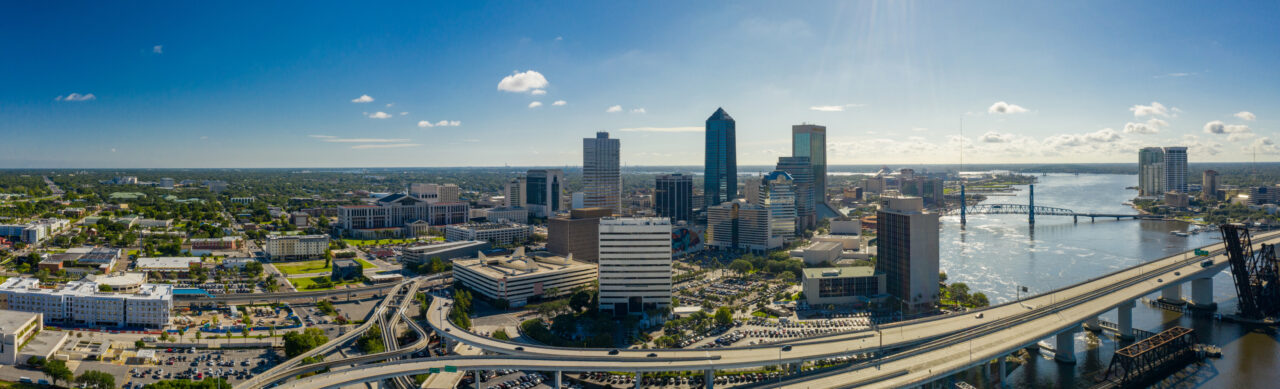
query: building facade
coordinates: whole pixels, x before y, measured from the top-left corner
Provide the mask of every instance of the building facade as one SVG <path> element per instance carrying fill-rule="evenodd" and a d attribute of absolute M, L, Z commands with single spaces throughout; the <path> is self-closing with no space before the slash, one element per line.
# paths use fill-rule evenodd
<path fill-rule="evenodd" d="M 769 210 L 761 206 L 747 203 L 745 200 L 739 199 L 708 208 L 707 245 L 711 248 L 721 250 L 763 252 L 773 248 L 781 247 L 783 242 L 779 239 L 775 240 L 770 239 Z"/>
<path fill-rule="evenodd" d="M 769 210 L 769 237 L 771 241 L 777 240 L 788 241 L 795 239 L 797 227 L 796 190 L 792 177 L 784 171 L 774 171 L 764 176 L 760 187 L 758 204 Z"/>
<path fill-rule="evenodd" d="M 411 223 L 422 221 L 432 226 L 439 226 L 466 222 L 469 217 L 469 204 L 465 202 L 433 202 L 401 193 L 386 196 L 377 200 L 376 204 L 368 205 L 340 206 L 338 211 L 339 215 L 338 228 L 349 231 L 364 230 L 401 229 L 404 234 L 412 233 L 405 228 Z"/>
<path fill-rule="evenodd" d="M 495 244 L 513 244 L 526 242 L 533 231 L 533 227 L 525 224 L 509 223 L 468 223 L 445 226 L 445 241 L 485 241 Z"/>
<path fill-rule="evenodd" d="M 568 217 L 556 217 L 548 220 L 548 239 L 546 247 L 548 251 L 557 255 L 566 256 L 572 255 L 576 260 L 594 263 L 598 261 L 598 231 L 599 219 L 613 215 L 613 210 L 606 208 L 584 208 L 571 210 Z"/>
<path fill-rule="evenodd" d="M 525 206 L 534 216 L 543 218 L 553 216 L 563 208 L 563 192 L 565 184 L 564 172 L 557 169 L 536 169 L 527 171 L 525 186 Z"/>
<path fill-rule="evenodd" d="M 917 197 L 888 198 L 887 204 L 877 213 L 878 250 L 875 271 L 884 274 L 886 291 L 902 303 L 905 311 L 909 313 L 919 313 L 933 310 L 939 295 L 939 215 L 925 211 L 922 198 Z"/>
<path fill-rule="evenodd" d="M 1164 164 L 1165 180 L 1164 191 L 1177 191 L 1181 193 L 1188 193 L 1188 183 L 1187 179 L 1188 171 L 1188 159 L 1186 147 L 1164 147 Z"/>
<path fill-rule="evenodd" d="M 402 263 L 416 265 L 430 262 L 432 258 L 438 258 L 446 262 L 459 258 L 474 258 L 481 252 L 490 249 L 490 244 L 485 241 L 456 241 L 413 246 L 404 248 L 399 258 Z"/>
<path fill-rule="evenodd" d="M 458 202 L 460 199 L 461 190 L 456 184 L 433 184 L 415 183 L 410 185 L 408 195 L 425 200 L 431 203 L 435 203 L 439 202 L 448 203 Z"/>
<path fill-rule="evenodd" d="M 274 261 L 282 260 L 315 259 L 322 258 L 329 246 L 329 235 L 268 235 L 265 240 L 264 249 L 270 259 Z"/>
<path fill-rule="evenodd" d="M 736 135 L 736 122 L 722 108 L 718 108 L 705 122 L 704 204 L 709 208 L 733 200 L 737 194 Z"/>
<path fill-rule="evenodd" d="M 522 208 L 526 206 L 526 200 L 527 178 L 522 176 L 513 178 L 505 184 L 503 195 L 504 195 L 504 201 L 503 205 L 507 207 L 520 207 Z"/>
<path fill-rule="evenodd" d="M 12 366 L 27 362 L 18 360 L 19 349 L 43 329 L 43 314 L 36 312 L 28 312 L 5 310 L 0 310 L 0 364 Z"/>
<path fill-rule="evenodd" d="M 816 206 L 818 205 L 816 185 L 814 181 L 813 170 L 808 157 L 780 157 L 777 164 L 776 169 L 787 173 L 792 177 L 796 192 L 797 231 L 801 231 L 809 229 L 816 229 L 817 225 Z M 825 171 L 825 166 L 821 168 Z"/>
<path fill-rule="evenodd" d="M 599 230 L 599 308 L 619 316 L 627 314 L 644 314 L 652 311 L 671 308 L 672 266 L 671 221 L 665 218 L 610 218 L 600 219 Z"/>
<path fill-rule="evenodd" d="M 661 175 L 656 178 L 654 197 L 654 208 L 656 216 L 666 217 L 674 222 L 683 221 L 689 222 L 693 220 L 693 179 L 691 175 L 677 173 Z"/>
<path fill-rule="evenodd" d="M 1145 197 L 1162 195 L 1164 191 L 1165 175 L 1165 166 L 1163 149 L 1158 147 L 1147 147 L 1139 150 L 1139 195 Z"/>
<path fill-rule="evenodd" d="M 100 292 L 98 283 L 91 281 L 74 281 L 57 288 L 41 288 L 38 278 L 18 277 L 9 279 L 0 285 L 0 308 L 20 311 L 41 313 L 46 321 L 69 325 L 91 327 L 125 327 L 162 328 L 170 324 L 171 312 L 173 308 L 173 286 L 165 284 L 145 284 L 135 293 Z"/>
<path fill-rule="evenodd" d="M 1215 201 L 1219 198 L 1217 193 L 1218 191 L 1218 179 L 1217 181 L 1218 173 L 1214 170 L 1205 170 L 1202 175 L 1202 187 L 1201 198 L 1205 201 Z"/>
<path fill-rule="evenodd" d="M 827 184 L 826 131 L 826 126 L 807 124 L 792 126 L 793 157 L 805 157 L 809 158 L 814 188 L 815 202 L 820 203 L 825 203 Z"/>
<path fill-rule="evenodd" d="M 620 143 L 619 139 L 610 139 L 608 132 L 597 132 L 596 138 L 583 138 L 583 180 L 584 206 L 590 208 L 608 208 L 620 213 L 621 209 Z"/>
<path fill-rule="evenodd" d="M 482 255 L 477 259 L 455 260 L 453 269 L 455 278 L 470 290 L 495 300 L 502 299 L 516 307 L 526 305 L 530 300 L 553 297 L 552 293 L 562 295 L 590 285 L 596 278 L 597 267 L 593 264 L 576 261 L 571 257 L 556 256 L 545 252 L 538 252 L 526 254 L 523 248 L 518 248 L 512 255 L 499 257 L 486 257 Z"/>
<path fill-rule="evenodd" d="M 803 290 L 806 300 L 810 306 L 833 304 L 834 305 L 859 304 L 868 302 L 872 297 L 885 294 L 885 274 L 875 272 L 873 268 L 868 266 L 858 266 L 854 267 L 816 268 L 808 268 L 804 269 L 802 281 Z"/>

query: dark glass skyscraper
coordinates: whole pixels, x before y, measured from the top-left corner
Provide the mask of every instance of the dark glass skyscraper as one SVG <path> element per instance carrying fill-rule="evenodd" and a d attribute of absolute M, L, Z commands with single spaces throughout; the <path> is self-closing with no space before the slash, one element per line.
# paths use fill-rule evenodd
<path fill-rule="evenodd" d="M 705 162 L 704 205 L 708 208 L 736 198 L 737 184 L 736 145 L 736 125 L 734 119 L 720 107 L 706 120 L 705 135 Z"/>
<path fill-rule="evenodd" d="M 673 222 L 680 221 L 692 221 L 693 176 L 685 174 L 669 174 L 657 176 L 656 181 L 654 200 L 655 212 L 658 216 L 670 218 Z"/>
<path fill-rule="evenodd" d="M 793 157 L 808 157 L 811 165 L 813 180 L 814 201 L 820 204 L 825 203 L 827 175 L 826 140 L 826 127 L 820 125 L 802 124 L 793 126 Z"/>

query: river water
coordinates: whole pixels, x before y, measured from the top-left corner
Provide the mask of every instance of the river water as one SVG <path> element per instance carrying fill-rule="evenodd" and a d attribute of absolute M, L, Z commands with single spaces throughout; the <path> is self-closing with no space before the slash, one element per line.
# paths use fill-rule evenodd
<path fill-rule="evenodd" d="M 1091 222 L 1085 217 L 1076 222 L 1070 217 L 1037 215 L 1035 225 L 1028 224 L 1027 215 L 969 215 L 965 227 L 960 225 L 958 216 L 946 216 L 941 219 L 940 265 L 951 281 L 967 283 L 972 291 L 985 292 L 994 304 L 1014 300 L 1021 285 L 1036 294 L 1221 240 L 1215 229 L 1181 238 L 1169 232 L 1187 230 L 1188 224 L 1178 222 L 1101 219 Z M 1154 332 L 1177 325 L 1194 329 L 1201 343 L 1219 345 L 1224 357 L 1184 371 L 1184 376 L 1167 380 L 1159 387 L 1248 388 L 1280 388 L 1280 339 L 1275 330 L 1187 316 L 1150 307 L 1140 302 L 1134 312 L 1134 327 Z M 1034 189 L 1035 205 L 1072 209 L 1077 212 L 1127 214 L 1137 212 L 1123 204 L 1137 194 L 1128 187 L 1138 183 L 1135 175 L 1080 175 L 1058 174 L 1039 177 Z M 1093 376 L 1106 369 L 1117 344 L 1111 337 L 1082 332 L 1076 335 L 1077 364 L 1058 364 L 1046 355 L 1029 359 L 1028 364 L 1010 371 L 1009 384 L 1021 388 L 1086 388 L 1094 385 Z M 1235 312 L 1236 297 L 1230 274 L 1223 272 L 1214 278 L 1214 294 L 1221 313 Z M 1012 196 L 990 196 L 983 203 L 1027 204 L 1031 193 L 1026 185 L 1019 185 Z M 1116 321 L 1114 310 L 1102 316 L 1103 320 Z M 1183 291 L 1184 298 L 1190 295 L 1189 284 Z"/>

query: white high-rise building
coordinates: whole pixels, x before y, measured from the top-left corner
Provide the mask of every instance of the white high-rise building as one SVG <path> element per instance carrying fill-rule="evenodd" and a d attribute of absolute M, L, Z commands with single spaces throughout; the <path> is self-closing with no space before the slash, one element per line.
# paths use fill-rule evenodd
<path fill-rule="evenodd" d="M 445 202 L 448 203 L 459 201 L 460 195 L 460 188 L 454 184 L 429 184 L 415 183 L 410 185 L 409 195 L 425 200 L 429 203 Z"/>
<path fill-rule="evenodd" d="M 1176 191 L 1184 194 L 1188 192 L 1187 176 L 1188 174 L 1187 168 L 1188 160 L 1186 147 L 1164 147 L 1164 165 L 1165 181 L 1164 192 Z"/>
<path fill-rule="evenodd" d="M 778 170 L 765 175 L 759 188 L 757 204 L 769 210 L 769 236 L 771 240 L 777 240 L 788 241 L 793 240 L 796 236 L 797 217 L 796 190 L 792 177 L 786 172 Z"/>
<path fill-rule="evenodd" d="M 616 315 L 645 313 L 671 306 L 672 270 L 671 221 L 666 218 L 611 218 L 600 218 L 598 230 L 599 242 L 599 309 L 612 312 Z"/>
<path fill-rule="evenodd" d="M 527 206 L 526 202 L 527 182 L 525 177 L 516 177 L 507 182 L 504 189 L 504 196 L 505 198 L 503 206 L 511 208 L 520 207 L 522 208 Z"/>
<path fill-rule="evenodd" d="M 876 272 L 885 274 L 887 292 L 900 300 L 909 313 L 927 312 L 933 309 L 939 297 L 939 214 L 924 211 L 923 198 L 917 197 L 888 198 L 887 205 L 877 213 L 878 253 Z"/>
<path fill-rule="evenodd" d="M 583 179 L 584 203 L 585 207 L 592 208 L 596 207 L 613 209 L 616 213 L 621 213 L 621 199 L 620 152 L 620 141 L 616 139 L 609 139 L 609 132 L 598 132 L 595 138 L 583 138 Z"/>

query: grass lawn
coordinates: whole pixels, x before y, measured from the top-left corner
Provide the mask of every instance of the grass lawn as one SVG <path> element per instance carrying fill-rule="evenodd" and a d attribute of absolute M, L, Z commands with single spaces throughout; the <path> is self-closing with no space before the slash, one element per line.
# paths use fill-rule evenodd
<path fill-rule="evenodd" d="M 315 290 L 325 290 L 344 285 L 363 284 L 363 281 L 346 281 L 334 283 L 327 287 L 321 287 L 318 285 L 329 279 L 325 276 L 316 276 L 318 277 L 302 278 L 290 278 L 289 280 L 298 291 Z"/>
<path fill-rule="evenodd" d="M 310 261 L 276 263 L 273 264 L 277 270 L 288 275 L 306 274 L 315 273 L 327 272 L 331 271 L 331 266 L 326 266 L 324 260 L 314 260 Z M 367 270 L 377 268 L 374 265 L 362 259 L 357 258 L 353 258 Z"/>

